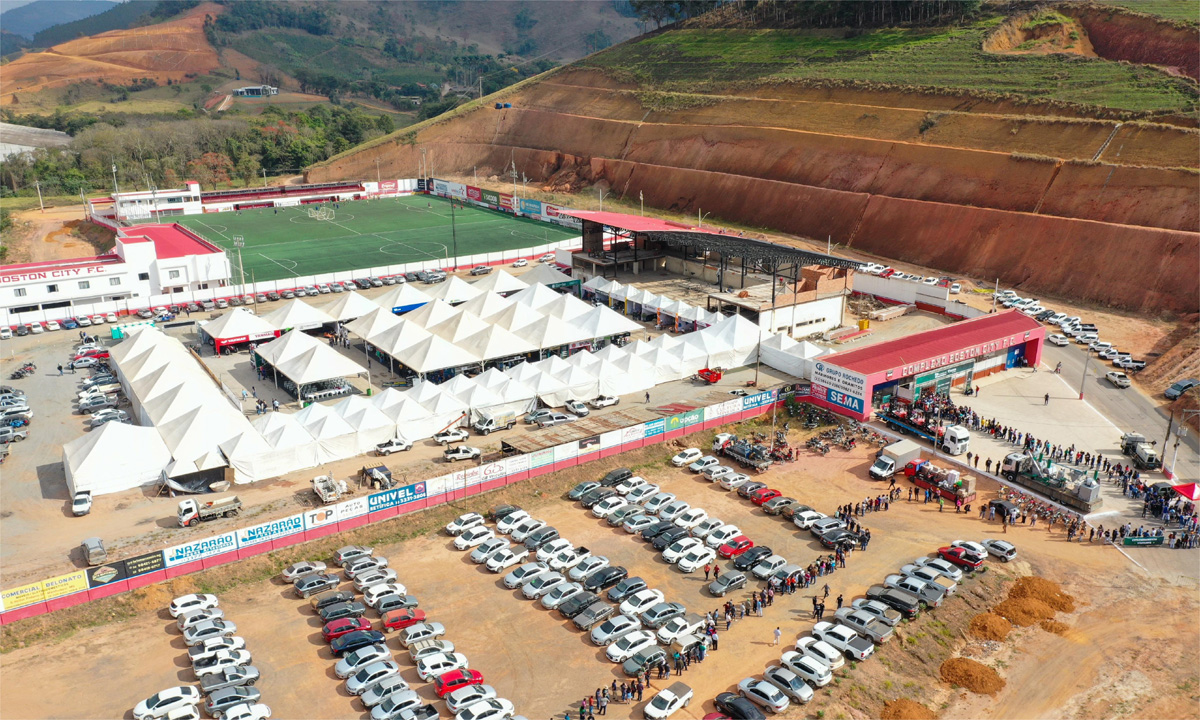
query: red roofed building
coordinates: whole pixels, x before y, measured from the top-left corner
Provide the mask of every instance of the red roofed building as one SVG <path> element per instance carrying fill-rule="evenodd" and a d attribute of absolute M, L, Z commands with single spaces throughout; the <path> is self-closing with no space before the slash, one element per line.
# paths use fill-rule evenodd
<path fill-rule="evenodd" d="M 812 380 L 812 400 L 817 404 L 861 420 L 867 419 L 873 410 L 894 396 L 908 400 L 929 393 L 946 393 L 952 386 L 965 384 L 998 371 L 1040 362 L 1045 331 L 1040 323 L 1016 311 L 1005 311 L 958 322 L 914 335 L 821 357 L 814 364 Z"/>
<path fill-rule="evenodd" d="M 100 256 L 0 266 L 0 324 L 12 325 L 111 312 L 117 313 L 172 302 L 187 302 L 193 292 L 229 286 L 230 264 L 224 251 L 178 224 L 155 224 L 120 229 L 113 250 Z"/>

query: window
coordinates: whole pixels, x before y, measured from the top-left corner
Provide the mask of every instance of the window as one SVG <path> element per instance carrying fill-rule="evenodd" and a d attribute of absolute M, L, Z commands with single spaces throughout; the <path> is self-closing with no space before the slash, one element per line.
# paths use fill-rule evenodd
<path fill-rule="evenodd" d="M 90 289 L 90 281 L 79 281 L 79 289 Z"/>
<path fill-rule="evenodd" d="M 149 274 L 147 273 L 139 273 L 138 275 L 138 279 L 142 281 L 148 281 L 149 279 Z"/>
<path fill-rule="evenodd" d="M 169 279 L 176 279 L 180 277 L 180 270 L 170 270 L 168 275 Z"/>
<path fill-rule="evenodd" d="M 121 283 L 121 278 L 117 277 L 110 277 L 109 280 L 110 286 L 119 286 Z"/>
<path fill-rule="evenodd" d="M 54 293 L 59 291 L 59 288 L 57 284 L 51 284 L 46 286 L 48 293 Z"/>
<path fill-rule="evenodd" d="M 15 288 L 14 293 L 15 297 L 25 297 L 27 294 L 27 289 L 23 288 Z"/>

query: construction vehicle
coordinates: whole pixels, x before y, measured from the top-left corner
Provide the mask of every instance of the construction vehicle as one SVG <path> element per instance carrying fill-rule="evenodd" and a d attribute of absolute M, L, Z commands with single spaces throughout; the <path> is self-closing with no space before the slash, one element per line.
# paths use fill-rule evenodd
<path fill-rule="evenodd" d="M 336 502 L 349 493 L 348 487 L 345 481 L 336 480 L 330 476 L 326 475 L 314 477 L 311 482 L 314 491 L 323 504 L 328 504 Z"/>
<path fill-rule="evenodd" d="M 1058 503 L 1090 513 L 1102 504 L 1099 483 L 1095 477 L 1089 477 L 1086 471 L 1044 461 L 1027 453 L 1010 453 L 1004 458 L 999 473 L 1007 480 L 1043 494 Z"/>
<path fill-rule="evenodd" d="M 880 480 L 886 480 L 890 478 L 900 469 L 911 461 L 920 459 L 921 447 L 910 440 L 900 440 L 885 447 L 880 450 L 874 463 L 868 470 L 869 477 Z"/>
<path fill-rule="evenodd" d="M 237 495 L 215 499 L 211 501 L 199 502 L 191 498 L 180 501 L 178 505 L 177 516 L 179 527 L 195 526 L 200 522 L 214 519 L 220 517 L 232 517 L 237 515 L 243 505 Z"/>
<path fill-rule="evenodd" d="M 1123 435 L 1120 441 L 1122 453 L 1132 458 L 1133 465 L 1140 470 L 1155 470 L 1162 468 L 1162 461 L 1158 456 L 1155 448 L 1156 442 L 1147 440 L 1143 434 L 1130 432 Z"/>
<path fill-rule="evenodd" d="M 723 369 L 718 367 L 713 368 L 706 368 L 699 370 L 695 377 L 695 378 L 709 384 L 715 384 L 721 380 L 723 376 Z"/>
<path fill-rule="evenodd" d="M 387 490 L 392 488 L 395 484 L 391 471 L 384 465 L 372 467 L 364 467 L 360 470 L 359 477 L 360 482 L 366 484 L 374 490 Z"/>
<path fill-rule="evenodd" d="M 735 438 L 724 445 L 721 452 L 742 466 L 753 468 L 759 472 L 765 472 L 773 462 L 770 456 L 770 449 L 764 445 L 745 440 L 739 439 Z"/>
<path fill-rule="evenodd" d="M 943 452 L 949 455 L 961 455 L 969 449 L 970 434 L 966 427 L 958 425 L 936 427 L 930 424 L 889 413 L 879 415 L 880 420 L 897 432 L 914 435 L 930 442 Z"/>

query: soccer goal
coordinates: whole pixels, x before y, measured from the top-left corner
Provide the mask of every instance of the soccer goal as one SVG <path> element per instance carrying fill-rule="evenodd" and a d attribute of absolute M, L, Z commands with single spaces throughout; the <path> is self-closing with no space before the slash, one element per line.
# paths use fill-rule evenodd
<path fill-rule="evenodd" d="M 318 208 L 310 207 L 307 212 L 309 217 L 316 220 L 333 220 L 335 217 L 334 209 L 330 208 Z"/>

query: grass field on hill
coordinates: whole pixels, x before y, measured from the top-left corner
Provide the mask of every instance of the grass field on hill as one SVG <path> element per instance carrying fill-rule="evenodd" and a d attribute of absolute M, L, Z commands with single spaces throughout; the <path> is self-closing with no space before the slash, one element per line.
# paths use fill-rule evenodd
<path fill-rule="evenodd" d="M 445 200 L 423 196 L 340 203 L 332 220 L 318 220 L 308 217 L 308 206 L 214 214 L 181 217 L 176 221 L 230 252 L 231 263 L 237 264 L 232 238 L 239 235 L 245 239 L 242 254 L 247 280 L 264 281 L 453 257 L 456 235 L 458 256 L 497 252 L 536 246 L 575 237 L 579 233 L 554 225 L 471 207 L 455 210 L 452 233 L 450 204 Z"/>
<path fill-rule="evenodd" d="M 708 29 L 671 31 L 618 47 L 585 60 L 582 64 L 629 72 L 640 82 L 660 89 L 686 91 L 706 82 L 722 83 L 759 80 L 822 79 L 884 83 L 896 86 L 945 88 L 1013 94 L 1036 100 L 1050 100 L 1108 107 L 1136 112 L 1185 110 L 1196 106 L 1195 92 L 1189 81 L 1173 78 L 1154 69 L 1100 59 L 1053 55 L 998 55 L 982 51 L 983 38 L 1003 20 L 994 17 L 959 28 L 919 29 L 892 28 L 870 31 L 849 39 L 827 31 Z"/>
<path fill-rule="evenodd" d="M 1193 24 L 1200 23 L 1200 0 L 1092 0 L 1100 4 L 1120 6 L 1144 14 L 1157 16 L 1167 19 L 1188 22 Z"/>

